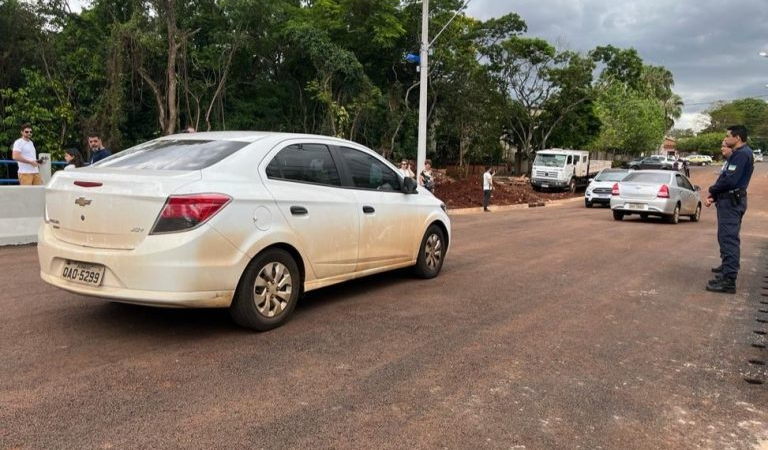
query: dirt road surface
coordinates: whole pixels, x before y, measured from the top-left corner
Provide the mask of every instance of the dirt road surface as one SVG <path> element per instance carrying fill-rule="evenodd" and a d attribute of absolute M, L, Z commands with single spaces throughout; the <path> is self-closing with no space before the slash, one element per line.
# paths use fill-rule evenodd
<path fill-rule="evenodd" d="M 754 174 L 742 236 L 742 270 L 736 295 L 712 294 L 703 289 L 717 261 L 715 210 L 705 210 L 700 223 L 683 220 L 677 225 L 633 217 L 617 223 L 606 208 L 585 209 L 581 200 L 543 207 L 454 216 L 453 247 L 439 279 L 419 281 L 402 272 L 375 276 L 308 294 L 298 306 L 291 322 L 268 333 L 255 333 L 237 328 L 222 310 L 166 310 L 107 303 L 57 290 L 39 280 L 35 247 L 0 248 L 3 265 L 0 301 L 0 449 L 714 449 L 768 449 L 768 352 L 764 332 L 768 331 L 768 163 L 762 163 Z M 716 167 L 693 168 L 694 181 L 706 188 L 716 176 Z"/>

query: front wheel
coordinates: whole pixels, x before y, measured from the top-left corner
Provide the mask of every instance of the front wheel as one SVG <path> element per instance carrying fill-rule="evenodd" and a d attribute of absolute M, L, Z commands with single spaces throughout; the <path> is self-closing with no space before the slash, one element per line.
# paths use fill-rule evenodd
<path fill-rule="evenodd" d="M 414 273 L 419 277 L 425 279 L 430 279 L 436 277 L 439 273 L 443 264 L 446 250 L 445 234 L 439 226 L 435 225 L 431 225 L 427 230 L 420 245 L 417 263 L 414 267 Z"/>
<path fill-rule="evenodd" d="M 280 249 L 269 249 L 252 260 L 246 269 L 238 286 L 230 311 L 232 318 L 241 326 L 261 331 L 265 331 L 282 325 L 288 318 L 296 305 L 301 288 L 301 282 L 300 273 L 296 262 L 288 252 Z"/>
<path fill-rule="evenodd" d="M 697 222 L 700 220 L 701 210 L 701 206 L 700 202 L 697 206 L 695 211 L 693 215 L 689 216 L 691 222 Z"/>
<path fill-rule="evenodd" d="M 568 185 L 568 190 L 570 193 L 574 193 L 576 190 L 576 180 L 572 178 L 571 178 Z"/>
<path fill-rule="evenodd" d="M 594 207 L 593 206 L 593 203 L 590 201 L 585 199 L 585 207 L 590 208 Z"/>

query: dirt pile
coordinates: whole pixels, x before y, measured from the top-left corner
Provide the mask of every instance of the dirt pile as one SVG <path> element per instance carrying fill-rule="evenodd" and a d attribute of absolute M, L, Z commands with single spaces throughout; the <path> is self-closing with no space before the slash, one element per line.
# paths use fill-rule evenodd
<path fill-rule="evenodd" d="M 491 205 L 507 205 L 545 202 L 552 200 L 583 196 L 583 191 L 573 194 L 569 192 L 533 192 L 527 177 L 494 177 L 494 190 L 491 200 Z M 455 179 L 439 173 L 435 180 L 435 195 L 443 201 L 449 209 L 456 209 L 482 206 L 483 193 L 482 186 L 482 177 L 472 177 L 464 179 Z"/>

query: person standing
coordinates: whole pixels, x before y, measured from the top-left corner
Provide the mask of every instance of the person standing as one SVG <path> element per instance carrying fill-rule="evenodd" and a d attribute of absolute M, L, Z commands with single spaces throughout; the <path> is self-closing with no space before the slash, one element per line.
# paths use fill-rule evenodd
<path fill-rule="evenodd" d="M 483 209 L 485 212 L 489 212 L 488 205 L 489 207 L 492 192 L 493 190 L 493 177 L 494 173 L 493 169 L 489 164 L 484 168 L 486 169 L 483 175 Z"/>
<path fill-rule="evenodd" d="M 431 165 L 431 160 L 427 159 L 424 164 L 424 168 L 420 174 L 419 180 L 419 184 L 432 193 L 434 188 L 434 183 L 432 170 Z"/>
<path fill-rule="evenodd" d="M 414 178 L 415 176 L 414 172 L 411 170 L 411 166 L 409 162 L 407 160 L 403 159 L 400 164 L 399 170 L 404 177 L 407 177 Z"/>
<path fill-rule="evenodd" d="M 88 136 L 88 143 L 91 154 L 91 157 L 89 161 L 89 166 L 111 155 L 111 151 L 104 147 L 98 133 L 94 132 L 90 132 Z"/>
<path fill-rule="evenodd" d="M 735 125 L 727 128 L 727 133 L 721 149 L 726 160 L 724 167 L 714 185 L 709 188 L 709 194 L 705 201 L 705 206 L 709 207 L 716 203 L 718 228 L 717 232 L 721 258 L 721 265 L 712 269 L 718 276 L 708 282 L 706 289 L 710 291 L 735 294 L 737 277 L 740 266 L 740 229 L 743 217 L 747 208 L 747 190 L 754 169 L 753 152 L 747 144 L 747 129 L 742 125 Z"/>
<path fill-rule="evenodd" d="M 77 149 L 71 148 L 65 150 L 64 158 L 68 165 L 64 167 L 64 170 L 69 170 L 85 166 L 84 165 L 84 161 L 80 153 Z"/>
<path fill-rule="evenodd" d="M 41 162 L 37 159 L 36 149 L 31 139 L 32 133 L 32 128 L 28 123 L 21 126 L 21 137 L 14 142 L 12 149 L 12 157 L 18 164 L 18 175 L 19 185 L 42 185 L 43 182 L 39 172 L 39 166 Z"/>

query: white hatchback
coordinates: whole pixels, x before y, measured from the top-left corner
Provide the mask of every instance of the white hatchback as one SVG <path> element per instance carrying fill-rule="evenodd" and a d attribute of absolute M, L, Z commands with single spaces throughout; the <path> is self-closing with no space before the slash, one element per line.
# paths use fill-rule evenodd
<path fill-rule="evenodd" d="M 291 313 L 301 293 L 366 275 L 411 266 L 420 278 L 437 277 L 447 254 L 451 228 L 444 204 L 409 178 L 403 178 L 393 165 L 372 150 L 350 141 L 323 136 L 257 132 L 217 132 L 167 136 L 125 150 L 86 168 L 58 172 L 46 187 L 45 221 L 39 232 L 38 251 L 42 280 L 68 291 L 127 303 L 171 307 L 228 307 L 238 324 L 263 331 L 281 325 Z"/>

